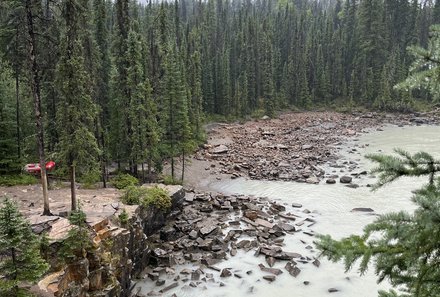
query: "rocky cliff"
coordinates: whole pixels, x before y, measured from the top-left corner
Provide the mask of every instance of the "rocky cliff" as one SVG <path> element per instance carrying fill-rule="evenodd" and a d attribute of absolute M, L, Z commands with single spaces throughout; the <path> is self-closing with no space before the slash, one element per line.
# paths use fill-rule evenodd
<path fill-rule="evenodd" d="M 41 217 L 30 217 L 31 225 L 35 232 L 39 233 L 46 231 L 48 235 L 50 244 L 46 255 L 51 266 L 52 272 L 38 284 L 41 289 L 60 297 L 105 296 L 128 296 L 132 287 L 132 280 L 140 275 L 149 261 L 151 250 L 147 242 L 147 237 L 162 228 L 168 219 L 179 213 L 185 194 L 182 186 L 166 186 L 160 185 L 168 190 L 172 199 L 172 207 L 166 211 L 152 207 L 146 207 L 135 205 L 131 206 L 116 202 L 107 203 L 90 207 L 86 205 L 82 208 L 87 216 L 87 221 L 93 240 L 93 248 L 88 250 L 78 260 L 68 264 L 63 264 L 59 256 L 59 251 L 63 241 L 71 227 L 67 219 L 61 216 Z M 122 224 L 118 218 L 124 209 L 128 214 L 128 222 Z"/>

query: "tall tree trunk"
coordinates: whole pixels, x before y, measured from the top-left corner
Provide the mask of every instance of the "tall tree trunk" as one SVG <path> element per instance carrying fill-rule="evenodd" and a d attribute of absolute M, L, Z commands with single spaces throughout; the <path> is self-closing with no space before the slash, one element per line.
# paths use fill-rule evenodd
<path fill-rule="evenodd" d="M 16 98 L 16 121 L 17 145 L 17 153 L 18 159 L 21 159 L 21 144 L 20 125 L 20 111 L 19 92 L 19 81 L 18 66 L 16 66 L 15 80 Z"/>
<path fill-rule="evenodd" d="M 17 151 L 18 159 L 21 159 L 21 145 L 20 124 L 20 112 L 19 91 L 19 72 L 18 57 L 16 57 L 15 66 L 15 81 L 16 101 L 16 120 L 17 130 L 16 128 L 17 136 Z M 19 34 L 18 25 L 16 29 L 15 44 L 15 50 L 18 51 L 18 38 Z"/>
<path fill-rule="evenodd" d="M 145 183 L 145 175 L 144 162 L 142 162 L 142 183 Z"/>
<path fill-rule="evenodd" d="M 75 187 L 76 180 L 75 182 L 76 175 L 75 170 L 75 165 L 71 165 L 70 167 L 70 171 L 71 189 L 71 210 L 73 211 L 77 209 L 76 188 Z"/>
<path fill-rule="evenodd" d="M 171 160 L 171 174 L 173 181 L 174 179 L 174 158 L 172 155 Z"/>
<path fill-rule="evenodd" d="M 106 188 L 107 186 L 107 179 L 106 168 L 106 164 L 105 160 L 102 160 L 101 165 L 102 172 L 102 176 L 103 188 Z"/>
<path fill-rule="evenodd" d="M 186 151 L 182 150 L 182 166 L 181 179 L 183 185 L 184 176 L 185 166 L 185 152 Z"/>
<path fill-rule="evenodd" d="M 35 51 L 35 37 L 33 23 L 33 14 L 31 4 L 32 6 L 31 0 L 26 0 L 25 5 L 27 18 L 28 40 L 28 56 L 31 67 L 31 76 L 30 81 L 32 93 L 34 100 L 35 121 L 36 127 L 36 136 L 37 140 L 39 157 L 41 172 L 41 182 L 43 190 L 43 198 L 44 204 L 43 215 L 51 215 L 49 207 L 48 190 L 46 169 L 45 164 L 46 164 L 44 148 L 44 134 L 42 118 L 41 107 L 40 82 L 39 71 Z"/>

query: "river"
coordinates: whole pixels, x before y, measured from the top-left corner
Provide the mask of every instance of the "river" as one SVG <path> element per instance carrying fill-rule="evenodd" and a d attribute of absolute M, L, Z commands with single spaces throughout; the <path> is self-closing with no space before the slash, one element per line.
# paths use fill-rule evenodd
<path fill-rule="evenodd" d="M 364 226 L 374 220 L 376 214 L 403 210 L 412 211 L 415 207 L 411 201 L 411 191 L 421 186 L 427 180 L 418 178 L 403 178 L 373 193 L 367 185 L 375 181 L 372 177 L 362 176 L 362 178 L 354 178 L 353 182 L 360 185 L 358 189 L 349 188 L 341 184 L 329 185 L 323 183 L 314 185 L 290 182 L 258 181 L 243 178 L 213 182 L 209 186 L 210 190 L 231 194 L 240 194 L 267 197 L 285 204 L 300 203 L 306 209 L 311 211 L 317 223 L 312 227 L 316 233 L 329 234 L 336 238 L 340 238 L 355 233 L 359 234 Z M 223 281 L 225 286 L 219 287 L 218 283 L 208 284 L 197 288 L 181 287 L 168 292 L 165 297 L 174 293 L 178 296 L 274 296 L 317 297 L 333 295 L 343 297 L 376 297 L 378 289 L 388 289 L 388 283 L 377 284 L 373 265 L 363 277 L 358 275 L 356 269 L 345 273 L 343 265 L 339 263 L 331 263 L 322 258 L 320 268 L 310 265 L 299 266 L 302 271 L 296 279 L 285 272 L 277 277 L 276 281 L 270 284 L 260 278 L 264 275 L 255 267 L 260 263 L 264 263 L 265 259 L 254 257 L 253 252 L 241 253 L 218 265 L 220 268 L 231 267 L 245 272 L 251 270 L 252 274 L 241 279 L 229 278 Z M 390 126 L 380 131 L 372 131 L 346 143 L 341 146 L 341 159 L 336 162 L 344 167 L 352 160 L 361 166 L 352 172 L 371 169 L 372 164 L 362 156 L 366 154 L 380 152 L 391 153 L 393 149 L 399 147 L 411 152 L 423 150 L 431 153 L 435 156 L 440 156 L 440 127 L 428 126 L 400 127 Z M 300 233 L 286 237 L 284 250 L 292 251 L 317 256 L 319 252 L 313 251 L 313 237 Z M 344 174 L 349 174 L 345 168 L 334 168 L 329 165 L 325 167 L 326 173 L 341 174 L 339 170 L 345 170 Z M 374 214 L 369 213 L 351 212 L 352 208 L 366 207 L 374 209 Z M 141 284 L 143 293 L 155 288 L 150 282 L 146 281 Z M 274 267 L 283 269 L 285 263 L 277 263 Z M 329 294 L 329 288 L 336 288 L 338 292 Z"/>

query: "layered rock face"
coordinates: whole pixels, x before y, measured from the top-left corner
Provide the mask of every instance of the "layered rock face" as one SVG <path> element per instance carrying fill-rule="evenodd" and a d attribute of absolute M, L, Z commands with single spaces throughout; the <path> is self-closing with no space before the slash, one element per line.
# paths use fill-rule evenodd
<path fill-rule="evenodd" d="M 31 226 L 36 233 L 47 232 L 51 244 L 48 249 L 47 256 L 53 272 L 39 283 L 40 288 L 60 297 L 111 296 L 128 296 L 131 290 L 132 280 L 145 270 L 145 266 L 149 261 L 151 250 L 147 242 L 147 236 L 157 231 L 164 226 L 167 220 L 178 212 L 182 204 L 185 194 L 182 186 L 169 186 L 159 185 L 168 191 L 172 199 L 172 207 L 166 211 L 151 207 L 146 207 L 135 205 L 125 205 L 115 202 L 89 208 L 86 205 L 83 209 L 87 216 L 87 224 L 93 237 L 93 247 L 72 263 L 64 264 L 59 257 L 59 253 L 62 243 L 71 227 L 67 219 L 59 216 L 43 217 L 30 217 Z M 118 219 L 124 208 L 128 215 L 128 223 L 122 226 Z"/>

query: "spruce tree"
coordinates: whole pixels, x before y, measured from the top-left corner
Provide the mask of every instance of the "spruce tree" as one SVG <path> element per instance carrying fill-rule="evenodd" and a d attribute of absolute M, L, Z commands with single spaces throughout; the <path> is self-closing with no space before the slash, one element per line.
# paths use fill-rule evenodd
<path fill-rule="evenodd" d="M 317 246 L 324 256 L 333 261 L 344 261 L 346 270 L 351 269 L 356 261 L 360 260 L 359 271 L 362 274 L 368 269 L 370 262 L 374 262 L 379 283 L 386 279 L 398 290 L 382 291 L 378 292 L 380 297 L 431 297 L 440 295 L 440 287 L 438 283 L 440 275 L 440 268 L 438 264 L 438 243 L 440 239 L 440 180 L 435 176 L 440 170 L 440 162 L 427 153 L 420 152 L 413 155 L 401 150 L 396 150 L 398 156 L 390 155 L 371 155 L 367 157 L 379 165 L 372 171 L 379 174 L 379 179 L 374 188 L 381 187 L 403 176 L 421 176 L 426 175 L 430 178 L 428 184 L 416 191 L 412 199 L 418 207 L 413 213 L 403 211 L 380 215 L 375 221 L 364 228 L 362 235 L 354 235 L 337 241 L 328 236 L 319 236 Z"/>
<path fill-rule="evenodd" d="M 418 90 L 420 89 L 428 91 L 433 97 L 434 101 L 439 102 L 440 100 L 440 79 L 438 75 L 440 63 L 440 25 L 433 25 L 431 28 L 431 32 L 428 45 L 426 49 L 420 46 L 413 46 L 409 48 L 409 51 L 413 57 L 414 61 L 411 66 L 408 78 L 396 86 L 397 89 L 406 90 Z"/>
<path fill-rule="evenodd" d="M 0 57 L 0 131 L 2 131 L 2 136 L 0 139 L 0 174 L 2 174 L 18 170 L 20 162 L 17 153 L 17 143 L 15 138 L 16 130 L 16 122 L 13 116 L 16 114 L 14 98 L 14 83 L 11 69 L 7 63 Z"/>
<path fill-rule="evenodd" d="M 0 269 L 1 273 L 0 284 L 0 296 L 7 296 L 16 297 L 24 295 L 23 289 L 19 286 L 25 283 L 35 283 L 48 270 L 48 266 L 40 256 L 39 243 L 38 239 L 31 229 L 29 224 L 19 212 L 17 206 L 13 201 L 6 197 L 0 210 L 0 254 L 2 255 L 0 259 Z"/>
<path fill-rule="evenodd" d="M 64 0 L 64 11 L 65 29 L 62 42 L 63 54 L 58 65 L 57 72 L 57 83 L 59 87 L 60 97 L 60 102 L 58 118 L 58 125 L 60 132 L 60 141 L 58 147 L 59 156 L 65 163 L 70 174 L 71 190 L 71 205 L 72 211 L 76 209 L 76 177 L 77 167 L 79 173 L 84 173 L 96 170 L 97 166 L 97 159 L 100 153 L 94 133 L 93 126 L 95 122 L 97 113 L 97 108 L 91 97 L 91 87 L 90 82 L 91 78 L 86 71 L 81 37 L 80 33 L 81 27 L 82 14 L 87 7 L 88 0 L 77 1 L 73 0 Z"/>

